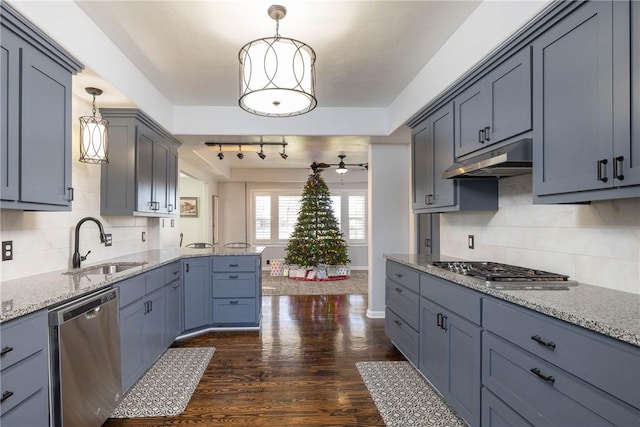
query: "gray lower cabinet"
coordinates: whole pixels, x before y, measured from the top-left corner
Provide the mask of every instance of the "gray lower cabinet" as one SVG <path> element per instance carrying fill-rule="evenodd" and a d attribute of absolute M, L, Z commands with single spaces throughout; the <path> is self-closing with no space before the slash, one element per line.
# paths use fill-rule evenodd
<path fill-rule="evenodd" d="M 480 425 L 480 393 L 481 381 L 480 344 L 481 330 L 478 316 L 480 305 L 480 296 L 474 292 L 469 292 L 443 280 L 429 275 L 421 275 L 420 324 L 420 355 L 419 370 L 438 390 L 452 407 L 472 426 Z M 470 318 L 464 318 L 470 313 Z M 469 307 L 470 311 L 465 310 Z"/>
<path fill-rule="evenodd" d="M 414 213 L 432 213 L 465 210 L 497 210 L 498 204 L 497 182 L 489 180 L 460 180 L 442 179 L 441 174 L 454 163 L 454 118 L 453 103 L 449 103 L 427 117 L 412 128 L 412 147 L 413 207 Z"/>
<path fill-rule="evenodd" d="M 166 337 L 165 341 L 167 346 L 171 345 L 176 338 L 180 335 L 183 330 L 184 310 L 184 299 L 182 277 L 182 262 L 176 262 L 165 267 L 165 282 L 166 316 L 165 321 Z"/>
<path fill-rule="evenodd" d="M 165 300 L 165 272 L 162 267 L 118 283 L 118 287 L 120 291 L 120 324 L 123 392 L 127 391 L 144 373 L 162 353 L 166 347 L 165 317 L 166 313 Z"/>
<path fill-rule="evenodd" d="M 640 425 L 640 396 L 638 392 L 638 379 L 640 375 L 640 351 L 635 347 L 562 322 L 509 303 L 485 298 L 483 302 L 483 383 L 491 392 L 532 424 L 537 425 L 631 426 Z"/>
<path fill-rule="evenodd" d="M 417 366 L 419 361 L 420 352 L 419 341 L 419 318 L 420 314 L 419 307 L 420 300 L 419 293 L 419 275 L 413 270 L 391 261 L 387 261 L 385 295 L 386 306 L 385 319 L 385 329 L 388 337 L 410 362 Z"/>
<path fill-rule="evenodd" d="M 258 326 L 260 321 L 261 305 L 261 280 L 260 257 L 254 256 L 214 256 L 212 260 L 212 284 L 211 288 L 212 306 L 212 323 L 214 327 L 227 326 Z"/>
<path fill-rule="evenodd" d="M 5 209 L 48 210 L 55 211 L 70 210 L 73 193 L 71 178 L 71 76 L 82 69 L 82 65 L 9 6 L 5 1 L 0 6 L 1 18 L 0 35 L 1 83 L 2 87 L 0 108 L 3 115 L 0 125 L 1 163 L 0 167 L 3 171 L 0 181 L 1 207 Z"/>
<path fill-rule="evenodd" d="M 630 8 L 633 7 L 637 23 L 637 3 L 626 1 L 591 1 L 583 4 L 533 42 L 534 132 L 534 162 L 533 183 L 534 203 L 579 202 L 640 196 L 640 147 L 637 136 L 632 139 L 630 130 L 631 88 Z M 633 29 L 636 40 L 638 29 Z M 638 122 L 636 110 L 634 122 Z"/>
<path fill-rule="evenodd" d="M 211 323 L 211 263 L 212 257 L 199 257 L 187 259 L 183 261 L 184 310 L 184 330 L 189 330 L 206 326 Z"/>
<path fill-rule="evenodd" d="M 100 110 L 103 117 L 109 121 L 109 163 L 101 166 L 101 215 L 134 215 L 164 217 L 176 215 L 177 209 L 177 178 L 178 172 L 177 148 L 182 144 L 166 130 L 141 111 L 136 109 L 119 109 L 105 108 Z"/>
<path fill-rule="evenodd" d="M 482 412 L 482 426 L 487 427 L 534 427 L 531 423 L 526 420 L 487 389 L 483 387 L 481 395 L 482 403 L 481 414 Z"/>
<path fill-rule="evenodd" d="M 49 406 L 48 331 L 48 318 L 46 309 L 5 323 L 0 326 L 0 333 L 2 340 L 0 355 L 0 382 L 1 390 L 0 413 L 0 425 L 11 427 L 49 426 Z"/>
<path fill-rule="evenodd" d="M 454 98 L 455 110 L 455 154 L 457 158 L 517 136 L 531 130 L 532 125 L 531 114 L 531 47 L 526 47 L 499 65 L 475 83 Z"/>

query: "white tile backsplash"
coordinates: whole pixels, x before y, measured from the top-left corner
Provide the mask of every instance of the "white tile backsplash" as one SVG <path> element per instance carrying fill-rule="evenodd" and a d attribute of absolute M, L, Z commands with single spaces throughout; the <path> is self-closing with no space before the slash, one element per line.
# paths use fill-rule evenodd
<path fill-rule="evenodd" d="M 499 210 L 495 212 L 454 212 L 440 215 L 441 254 L 472 260 L 485 260 L 527 266 L 566 274 L 579 281 L 598 286 L 640 294 L 640 198 L 595 202 L 583 205 L 532 205 L 531 174 L 499 180 Z M 475 250 L 467 249 L 467 237 L 470 233 L 475 236 Z"/>

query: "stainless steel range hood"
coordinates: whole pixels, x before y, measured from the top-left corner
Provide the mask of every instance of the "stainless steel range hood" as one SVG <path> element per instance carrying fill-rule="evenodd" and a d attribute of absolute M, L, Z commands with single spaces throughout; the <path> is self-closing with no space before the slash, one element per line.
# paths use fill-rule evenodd
<path fill-rule="evenodd" d="M 500 148 L 474 156 L 454 164 L 441 174 L 443 178 L 497 178 L 531 173 L 532 169 L 532 139 L 526 138 Z"/>

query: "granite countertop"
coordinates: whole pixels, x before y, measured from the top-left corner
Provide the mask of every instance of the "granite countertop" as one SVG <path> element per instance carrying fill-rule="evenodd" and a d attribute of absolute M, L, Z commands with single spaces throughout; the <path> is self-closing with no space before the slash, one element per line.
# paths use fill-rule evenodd
<path fill-rule="evenodd" d="M 213 247 L 204 249 L 192 249 L 186 248 L 145 251 L 107 260 L 92 264 L 88 263 L 83 265 L 81 270 L 116 262 L 145 263 L 121 272 L 103 275 L 63 274 L 71 270 L 60 270 L 12 280 L 0 282 L 0 295 L 2 303 L 0 314 L 0 323 L 43 309 L 59 305 L 67 301 L 112 285 L 117 282 L 164 265 L 186 258 L 199 257 L 215 255 L 227 256 L 234 255 L 261 255 L 265 247 L 254 247 L 238 249 Z"/>
<path fill-rule="evenodd" d="M 546 291 L 532 290 L 499 290 L 488 288 L 483 280 L 455 273 L 432 265 L 432 261 L 450 261 L 456 259 L 438 258 L 422 255 L 388 254 L 386 258 L 466 287 L 556 318 L 622 341 L 640 347 L 640 295 L 603 288 L 582 283 L 567 290 Z"/>

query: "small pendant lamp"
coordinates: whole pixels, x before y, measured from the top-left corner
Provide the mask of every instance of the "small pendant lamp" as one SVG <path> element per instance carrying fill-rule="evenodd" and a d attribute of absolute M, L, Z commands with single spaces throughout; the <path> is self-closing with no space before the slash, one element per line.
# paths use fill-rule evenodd
<path fill-rule="evenodd" d="M 92 110 L 93 116 L 80 116 L 80 162 L 98 164 L 108 163 L 108 121 L 100 117 L 96 117 L 96 109 L 95 98 L 103 93 L 101 89 L 90 87 L 86 87 L 86 92 L 93 96 Z"/>
<path fill-rule="evenodd" d="M 316 56 L 314 50 L 306 44 L 297 40 L 280 36 L 279 31 L 279 21 L 286 16 L 286 7 L 279 5 L 272 5 L 268 10 L 269 16 L 276 21 L 276 32 L 275 36 L 255 40 L 248 43 L 239 50 L 240 74 L 240 91 L 239 106 L 246 111 L 260 116 L 279 117 L 289 117 L 304 114 L 314 109 L 317 104 L 315 93 L 315 66 Z"/>

